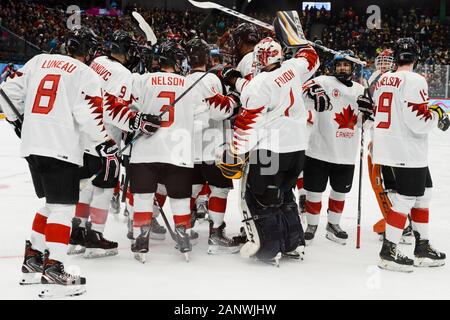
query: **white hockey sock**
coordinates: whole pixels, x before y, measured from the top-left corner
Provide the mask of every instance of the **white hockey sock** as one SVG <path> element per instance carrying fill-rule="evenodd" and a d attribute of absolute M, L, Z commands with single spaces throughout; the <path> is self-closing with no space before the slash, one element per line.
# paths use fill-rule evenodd
<path fill-rule="evenodd" d="M 213 222 L 213 228 L 217 228 L 221 226 L 224 221 L 224 216 L 226 211 L 227 201 L 228 194 L 230 190 L 229 188 L 221 188 L 210 186 L 211 193 L 208 204 L 208 213 L 210 218 Z"/>
<path fill-rule="evenodd" d="M 92 224 L 92 230 L 102 233 L 104 232 L 105 226 L 107 220 L 110 203 L 113 193 L 114 189 L 112 188 L 105 189 L 96 187 L 94 187 L 93 196 L 90 207 L 90 217 Z"/>
<path fill-rule="evenodd" d="M 306 217 L 308 225 L 313 225 L 315 226 L 319 224 L 321 207 L 322 207 L 322 193 L 321 193 L 306 191 Z"/>
<path fill-rule="evenodd" d="M 331 190 L 329 199 L 328 208 L 328 222 L 331 224 L 339 225 L 340 223 L 341 218 L 345 203 L 345 193 L 340 193 L 333 190 Z"/>
<path fill-rule="evenodd" d="M 38 210 L 35 216 L 32 227 L 31 236 L 30 240 L 32 244 L 32 248 L 39 251 L 43 253 L 47 249 L 45 241 L 45 229 L 47 224 L 48 216 L 50 215 L 50 211 L 47 206 L 45 206 Z"/>
<path fill-rule="evenodd" d="M 46 206 L 50 209 L 50 214 L 47 220 L 47 224 L 45 232 L 46 245 L 50 253 L 49 258 L 63 263 L 67 255 L 67 247 L 70 239 L 71 221 L 75 213 L 75 205 L 55 204 L 47 204 Z"/>

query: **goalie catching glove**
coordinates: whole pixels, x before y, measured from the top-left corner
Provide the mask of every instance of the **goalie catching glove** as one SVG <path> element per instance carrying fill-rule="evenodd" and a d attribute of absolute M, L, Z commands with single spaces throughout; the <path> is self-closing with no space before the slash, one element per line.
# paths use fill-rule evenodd
<path fill-rule="evenodd" d="M 239 155 L 229 148 L 225 149 L 222 158 L 217 165 L 221 172 L 223 176 L 229 179 L 239 179 L 242 177 L 243 169 L 248 159 L 248 155 L 244 154 L 245 155 Z"/>
<path fill-rule="evenodd" d="M 438 128 L 443 131 L 445 131 L 449 128 L 450 124 L 450 121 L 448 116 L 446 112 L 440 106 L 436 105 L 431 105 L 433 106 L 429 106 L 429 110 L 437 113 L 438 117 L 439 117 L 438 124 Z"/>
<path fill-rule="evenodd" d="M 93 185 L 98 186 L 104 185 L 104 182 L 112 182 L 117 179 L 119 174 L 120 162 L 117 154 L 119 149 L 116 143 L 112 140 L 108 140 L 100 144 L 95 148 L 102 161 L 102 167 L 96 178 L 92 181 Z"/>
<path fill-rule="evenodd" d="M 139 112 L 136 115 L 130 122 L 130 128 L 133 130 L 140 130 L 143 134 L 150 135 L 154 134 L 160 127 L 161 125 L 161 119 L 159 116 L 151 114 L 147 114 Z"/>

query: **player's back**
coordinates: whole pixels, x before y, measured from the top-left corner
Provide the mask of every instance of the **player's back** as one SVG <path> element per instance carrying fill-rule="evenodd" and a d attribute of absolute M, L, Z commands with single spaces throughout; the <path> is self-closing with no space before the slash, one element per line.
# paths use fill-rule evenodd
<path fill-rule="evenodd" d="M 161 127 L 153 136 L 137 140 L 133 147 L 131 159 L 131 163 L 148 163 L 157 162 L 175 164 L 173 165 L 193 167 L 193 152 L 192 147 L 194 116 L 194 110 L 193 106 L 198 99 L 193 98 L 197 91 L 192 90 L 188 93 L 173 107 L 169 106 L 182 95 L 189 86 L 188 80 L 183 76 L 177 74 L 165 72 L 157 72 L 141 75 L 135 75 L 133 82 L 133 96 L 136 100 L 133 104 L 140 112 L 158 115 L 167 110 L 167 112 L 162 116 Z"/>
<path fill-rule="evenodd" d="M 428 108 L 428 86 L 425 79 L 419 74 L 409 71 L 398 71 L 396 72 L 387 72 L 381 76 L 376 85 L 373 98 L 376 106 L 376 113 L 374 121 L 374 163 L 383 164 L 398 167 L 427 167 L 427 158 L 428 142 L 427 134 L 435 125 L 434 120 Z"/>
<path fill-rule="evenodd" d="M 104 139 L 105 135 L 102 122 L 100 82 L 90 68 L 81 62 L 68 56 L 53 54 L 40 54 L 29 61 L 21 70 L 23 79 L 14 81 L 12 85 L 22 86 L 24 97 L 23 105 L 24 111 L 24 122 L 22 130 L 21 156 L 26 156 L 33 154 L 52 157 L 65 161 L 81 164 L 83 147 L 80 137 L 80 131 L 84 128 L 92 140 L 98 143 Z"/>

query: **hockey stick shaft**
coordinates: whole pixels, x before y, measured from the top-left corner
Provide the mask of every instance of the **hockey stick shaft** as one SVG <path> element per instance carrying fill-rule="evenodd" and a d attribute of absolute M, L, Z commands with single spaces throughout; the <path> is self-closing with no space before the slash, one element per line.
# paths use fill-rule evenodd
<path fill-rule="evenodd" d="M 0 93 L 4 99 L 8 104 L 10 108 L 19 120 L 22 124 L 23 122 L 23 116 L 18 110 L 8 96 L 1 87 L 0 89 Z"/>
<path fill-rule="evenodd" d="M 216 9 L 224 12 L 244 20 L 259 26 L 267 29 L 271 31 L 275 31 L 274 30 L 273 26 L 269 24 L 251 17 L 228 8 L 212 2 L 201 2 L 190 0 L 189 1 L 191 4 L 199 8 L 206 9 Z M 320 45 L 311 41 L 307 41 L 310 45 L 325 52 L 327 52 L 335 55 L 339 53 L 338 52 L 322 45 Z M 343 55 L 346 59 L 355 63 L 365 66 L 367 63 L 356 58 L 347 55 Z"/>
<path fill-rule="evenodd" d="M 162 118 L 163 115 L 170 111 L 171 107 L 172 108 L 189 92 L 208 74 L 219 69 L 223 68 L 223 64 L 220 64 L 208 70 L 198 79 L 194 82 L 176 99 L 173 104 L 169 105 L 169 107 L 159 114 L 159 118 Z M 120 150 L 119 149 L 118 155 L 121 156 L 125 150 L 126 150 L 140 138 L 144 134 L 140 131 L 131 141 Z"/>
<path fill-rule="evenodd" d="M 154 203 L 157 205 L 158 209 L 160 212 L 166 226 L 173 240 L 178 244 L 178 241 L 177 236 L 174 231 L 173 231 L 171 226 L 164 211 L 157 198 L 155 196 L 154 201 Z"/>

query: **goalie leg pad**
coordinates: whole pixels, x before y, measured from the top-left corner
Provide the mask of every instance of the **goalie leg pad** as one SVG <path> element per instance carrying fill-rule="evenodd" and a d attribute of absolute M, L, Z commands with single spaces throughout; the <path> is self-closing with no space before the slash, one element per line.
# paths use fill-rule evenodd
<path fill-rule="evenodd" d="M 282 252 L 286 253 L 290 252 L 294 250 L 299 246 L 305 246 L 304 231 L 300 220 L 300 216 L 297 204 L 293 202 L 282 204 L 281 209 L 283 213 L 281 216 L 283 239 L 282 248 Z"/>

